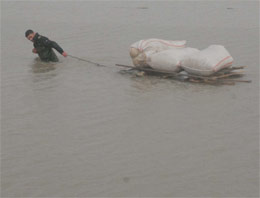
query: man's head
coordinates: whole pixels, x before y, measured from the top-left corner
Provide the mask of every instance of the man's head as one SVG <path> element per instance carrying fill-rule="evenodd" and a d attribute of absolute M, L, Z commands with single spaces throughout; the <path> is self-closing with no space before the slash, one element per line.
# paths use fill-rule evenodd
<path fill-rule="evenodd" d="M 25 32 L 25 37 L 29 40 L 33 42 L 33 37 L 34 39 L 35 33 L 34 34 L 33 30 L 30 30 L 30 29 Z"/>

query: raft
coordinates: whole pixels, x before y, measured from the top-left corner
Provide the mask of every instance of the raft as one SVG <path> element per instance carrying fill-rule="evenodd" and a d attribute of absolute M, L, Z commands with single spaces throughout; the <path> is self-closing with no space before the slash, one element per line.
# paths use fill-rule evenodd
<path fill-rule="evenodd" d="M 171 79 L 188 82 L 195 83 L 202 83 L 206 84 L 219 85 L 223 84 L 228 85 L 233 85 L 238 82 L 249 83 L 251 83 L 251 80 L 246 80 L 240 78 L 244 76 L 244 71 L 243 69 L 247 66 L 236 66 L 238 67 L 233 66 L 228 68 L 223 69 L 209 76 L 202 76 L 185 73 L 181 72 L 179 73 L 167 71 L 156 69 L 154 69 L 150 67 L 137 67 L 126 65 L 120 64 L 116 64 L 116 66 L 128 68 L 131 70 L 134 70 L 142 72 L 142 75 L 154 75 L 159 76 L 166 79 Z"/>

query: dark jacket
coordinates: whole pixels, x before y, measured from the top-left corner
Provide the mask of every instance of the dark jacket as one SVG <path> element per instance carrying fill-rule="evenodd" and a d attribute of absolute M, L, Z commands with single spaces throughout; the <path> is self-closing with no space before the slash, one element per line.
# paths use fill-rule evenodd
<path fill-rule="evenodd" d="M 39 33 L 36 33 L 33 39 L 34 44 L 33 44 L 39 56 L 42 61 L 51 61 L 55 62 L 59 61 L 59 60 L 55 53 L 52 49 L 52 48 L 56 49 L 61 55 L 64 52 L 62 48 L 54 41 L 49 40 L 48 38 L 38 34 Z"/>

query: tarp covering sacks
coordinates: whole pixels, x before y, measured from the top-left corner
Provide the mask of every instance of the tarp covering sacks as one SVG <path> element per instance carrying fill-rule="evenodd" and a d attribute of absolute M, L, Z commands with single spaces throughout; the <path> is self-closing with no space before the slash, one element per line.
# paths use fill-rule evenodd
<path fill-rule="evenodd" d="M 139 66 L 147 66 L 147 65 L 146 61 L 148 56 L 155 53 L 170 49 L 183 48 L 185 47 L 186 41 L 184 40 L 176 41 L 157 39 L 147 39 L 145 40 L 141 40 L 132 44 L 130 47 L 130 55 L 132 59 L 134 65 L 138 67 Z"/>
<path fill-rule="evenodd" d="M 230 67 L 232 65 L 233 59 L 229 52 L 226 50 L 224 46 L 218 45 L 212 45 L 207 48 L 198 52 L 185 57 L 181 62 L 181 66 L 187 73 L 192 74 L 203 76 L 209 76 L 222 69 Z"/>
<path fill-rule="evenodd" d="M 153 68 L 153 69 L 157 69 L 167 71 L 177 72 L 181 71 L 181 61 L 187 56 L 189 56 L 195 53 L 201 52 L 197 49 L 193 48 L 178 48 L 180 49 L 175 48 L 177 49 L 172 49 L 163 51 L 161 52 L 155 53 L 151 55 L 147 58 L 147 64 Z"/>

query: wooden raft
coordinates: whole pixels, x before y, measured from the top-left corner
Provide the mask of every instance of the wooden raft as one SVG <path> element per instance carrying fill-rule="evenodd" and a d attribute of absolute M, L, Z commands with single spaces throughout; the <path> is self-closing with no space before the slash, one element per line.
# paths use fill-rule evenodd
<path fill-rule="evenodd" d="M 219 84 L 224 84 L 233 85 L 237 82 L 251 83 L 251 80 L 247 80 L 237 79 L 243 76 L 244 76 L 243 69 L 247 66 L 242 66 L 226 68 L 217 72 L 212 75 L 208 76 L 202 76 L 185 73 L 179 73 L 161 70 L 154 69 L 150 67 L 136 67 L 125 65 L 120 64 L 116 64 L 116 66 L 128 68 L 148 74 L 161 76 L 164 78 L 170 78 L 178 80 L 191 82 L 196 83 L 204 83 L 216 85 Z"/>

